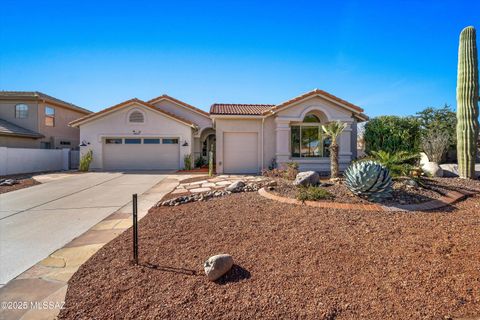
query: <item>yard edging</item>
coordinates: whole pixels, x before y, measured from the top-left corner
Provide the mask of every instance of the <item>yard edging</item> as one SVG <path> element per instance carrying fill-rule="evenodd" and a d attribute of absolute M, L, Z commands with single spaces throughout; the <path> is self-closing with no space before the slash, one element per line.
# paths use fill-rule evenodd
<path fill-rule="evenodd" d="M 446 195 L 436 199 L 419 204 L 400 205 L 394 206 L 389 206 L 374 204 L 355 204 L 347 203 L 325 202 L 306 201 L 304 202 L 291 198 L 279 196 L 268 192 L 265 188 L 261 188 L 258 192 L 260 195 L 268 199 L 288 204 L 305 205 L 312 207 L 324 208 L 357 210 L 372 211 L 386 211 L 390 212 L 397 211 L 423 211 L 437 209 L 450 205 L 457 201 L 464 199 L 465 197 L 475 194 L 472 192 L 465 192 L 463 193 L 455 191 L 449 191 Z"/>

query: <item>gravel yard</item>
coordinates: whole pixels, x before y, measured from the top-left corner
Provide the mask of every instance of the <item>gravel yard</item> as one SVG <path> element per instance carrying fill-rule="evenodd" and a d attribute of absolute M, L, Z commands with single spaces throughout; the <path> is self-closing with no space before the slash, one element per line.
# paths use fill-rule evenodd
<path fill-rule="evenodd" d="M 457 178 L 424 178 L 421 180 L 425 187 L 418 186 L 416 187 L 411 187 L 400 181 L 394 181 L 393 187 L 392 198 L 384 200 L 382 204 L 390 205 L 395 204 L 417 204 L 439 198 L 449 190 L 476 192 L 480 192 L 480 180 L 466 181 L 468 180 Z M 361 203 L 366 204 L 371 202 L 353 195 L 350 191 L 343 183 L 330 183 L 327 179 L 320 182 L 328 185 L 323 188 L 329 192 L 334 198 L 330 200 L 320 200 L 323 201 L 331 201 L 343 203 Z M 292 181 L 279 178 L 274 178 L 277 182 L 277 187 L 270 191 L 275 194 L 291 198 L 296 198 L 298 192 L 298 188 L 292 184 Z"/>
<path fill-rule="evenodd" d="M 7 179 L 11 179 L 16 180 L 16 183 L 12 185 L 0 185 L 0 194 L 5 193 L 12 191 L 21 189 L 36 185 L 41 183 L 32 178 L 32 174 L 27 174 L 25 175 L 18 175 L 8 176 L 0 178 L 0 180 Z"/>
<path fill-rule="evenodd" d="M 444 319 L 480 316 L 480 199 L 478 195 L 461 202 L 446 211 L 396 213 L 323 209 L 285 204 L 268 200 L 255 193 L 239 193 L 208 201 L 153 209 L 140 223 L 140 267 L 131 263 L 131 230 L 127 231 L 96 253 L 70 280 L 65 309 L 60 313 L 60 319 L 113 319 L 117 318 L 174 319 L 292 319 Z M 208 281 L 203 272 L 203 262 L 210 256 L 219 253 L 232 253 L 236 264 L 231 272 L 215 283 Z"/>

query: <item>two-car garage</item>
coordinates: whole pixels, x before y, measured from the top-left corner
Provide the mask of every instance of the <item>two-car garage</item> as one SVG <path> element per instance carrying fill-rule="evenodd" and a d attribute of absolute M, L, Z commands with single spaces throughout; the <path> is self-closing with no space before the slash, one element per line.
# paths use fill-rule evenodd
<path fill-rule="evenodd" d="M 180 167 L 180 154 L 179 139 L 170 137 L 109 137 L 103 139 L 103 166 L 105 170 L 178 170 Z"/>

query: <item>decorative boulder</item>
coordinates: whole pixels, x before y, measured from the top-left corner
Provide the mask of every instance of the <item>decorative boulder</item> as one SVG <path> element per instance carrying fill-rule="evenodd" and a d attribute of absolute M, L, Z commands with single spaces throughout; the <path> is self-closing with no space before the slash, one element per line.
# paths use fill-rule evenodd
<path fill-rule="evenodd" d="M 314 171 L 304 171 L 306 172 L 302 172 L 298 173 L 293 183 L 294 185 L 299 186 L 307 186 L 311 185 L 315 186 L 319 183 L 320 177 L 318 173 Z"/>
<path fill-rule="evenodd" d="M 456 164 L 441 164 L 440 167 L 442 168 L 444 177 L 458 177 L 459 175 L 458 169 L 458 165 Z"/>
<path fill-rule="evenodd" d="M 245 183 L 242 181 L 237 181 L 229 185 L 226 189 L 227 191 L 234 192 L 240 192 L 245 187 Z"/>
<path fill-rule="evenodd" d="M 232 268 L 233 264 L 233 259 L 231 255 L 227 254 L 220 254 L 210 257 L 204 264 L 204 269 L 207 276 L 209 280 L 214 281 L 218 279 L 225 274 Z"/>
<path fill-rule="evenodd" d="M 427 175 L 434 177 L 442 177 L 443 175 L 443 171 L 439 164 L 435 162 L 427 162 L 422 165 L 422 168 Z"/>

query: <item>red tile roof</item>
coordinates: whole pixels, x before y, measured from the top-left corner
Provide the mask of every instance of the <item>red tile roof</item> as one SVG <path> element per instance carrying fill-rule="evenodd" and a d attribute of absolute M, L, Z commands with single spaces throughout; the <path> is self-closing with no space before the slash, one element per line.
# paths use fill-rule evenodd
<path fill-rule="evenodd" d="M 323 96 L 342 104 L 347 106 L 356 111 L 360 113 L 362 113 L 364 110 L 358 106 L 355 105 L 347 101 L 337 97 L 325 91 L 319 89 L 315 89 L 311 91 L 296 97 L 280 104 L 275 106 L 272 110 L 273 111 L 277 111 L 287 106 L 304 99 L 312 96 L 319 95 Z"/>
<path fill-rule="evenodd" d="M 261 115 L 276 105 L 264 104 L 226 104 L 216 103 L 211 106 L 210 110 L 210 114 L 215 115 Z"/>

